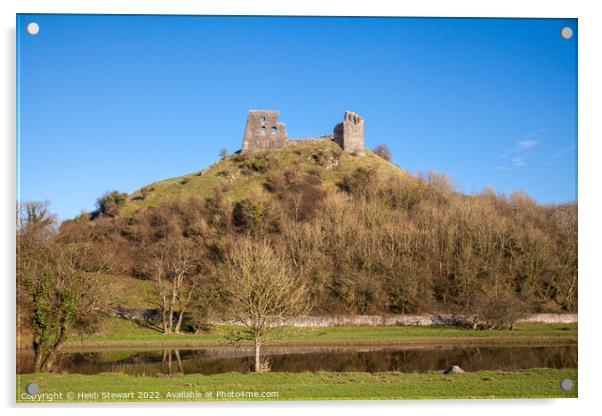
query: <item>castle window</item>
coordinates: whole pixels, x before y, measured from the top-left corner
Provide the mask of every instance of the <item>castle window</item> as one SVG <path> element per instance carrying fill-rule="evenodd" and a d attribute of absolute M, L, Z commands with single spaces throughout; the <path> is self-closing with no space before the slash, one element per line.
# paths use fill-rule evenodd
<path fill-rule="evenodd" d="M 264 116 L 261 116 L 259 119 L 259 121 L 263 124 L 265 123 L 266 119 Z"/>
<path fill-rule="evenodd" d="M 266 134 L 266 128 L 265 126 L 261 126 L 261 132 L 262 134 Z"/>
<path fill-rule="evenodd" d="M 275 134 L 277 132 L 277 128 L 276 126 L 272 126 L 272 134 Z"/>
<path fill-rule="evenodd" d="M 355 117 L 353 117 L 352 121 L 353 119 L 353 125 L 356 125 L 357 123 L 357 118 Z"/>

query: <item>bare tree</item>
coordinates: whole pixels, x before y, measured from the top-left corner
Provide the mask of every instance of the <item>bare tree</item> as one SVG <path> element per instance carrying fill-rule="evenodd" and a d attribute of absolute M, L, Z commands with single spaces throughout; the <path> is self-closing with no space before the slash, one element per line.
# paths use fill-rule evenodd
<path fill-rule="evenodd" d="M 227 157 L 228 153 L 227 149 L 225 148 L 221 148 L 219 152 L 219 155 L 220 159 L 224 160 Z"/>
<path fill-rule="evenodd" d="M 160 299 L 160 306 L 162 313 L 163 334 L 180 333 L 183 317 L 192 299 L 195 290 L 201 277 L 199 273 L 199 263 L 196 259 L 195 250 L 192 243 L 182 238 L 172 237 L 162 241 L 155 259 L 155 270 L 153 275 L 156 292 Z M 177 313 L 177 320 L 174 326 L 174 318 Z"/>
<path fill-rule="evenodd" d="M 474 329 L 512 329 L 515 322 L 520 319 L 525 317 L 526 313 L 526 308 L 523 302 L 514 295 L 504 292 L 496 293 L 492 290 L 487 293 L 476 296 L 475 304 L 471 318 Z"/>
<path fill-rule="evenodd" d="M 457 186 L 451 178 L 445 173 L 438 173 L 430 169 L 427 173 L 420 171 L 419 176 L 422 180 L 435 189 L 443 194 L 447 195 L 453 192 L 457 189 Z"/>
<path fill-rule="evenodd" d="M 384 159 L 388 161 L 391 161 L 392 157 L 391 153 L 387 146 L 384 144 L 378 144 L 373 150 L 374 153 Z"/>
<path fill-rule="evenodd" d="M 235 245 L 228 257 L 224 286 L 229 300 L 229 311 L 236 321 L 243 325 L 244 329 L 243 336 L 254 341 L 255 351 L 255 372 L 266 371 L 260 358 L 260 350 L 267 334 L 277 324 L 284 324 L 290 319 L 308 312 L 310 308 L 309 295 L 307 288 L 291 268 L 283 257 L 275 253 L 267 241 L 255 241 L 248 239 L 244 239 Z"/>

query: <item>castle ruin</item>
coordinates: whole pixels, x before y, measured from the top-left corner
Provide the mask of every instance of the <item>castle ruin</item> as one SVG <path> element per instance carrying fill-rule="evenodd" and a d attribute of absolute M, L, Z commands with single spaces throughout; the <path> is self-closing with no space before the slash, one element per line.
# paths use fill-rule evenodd
<path fill-rule="evenodd" d="M 345 111 L 343 122 L 336 125 L 334 129 L 333 140 L 345 151 L 352 154 L 363 154 L 364 148 L 364 118 L 355 113 L 350 111 Z"/>
<path fill-rule="evenodd" d="M 289 139 L 285 128 L 285 124 L 278 122 L 279 111 L 267 110 L 250 110 L 248 114 L 241 153 L 247 153 L 264 150 L 280 149 L 289 144 L 305 142 L 326 141 L 333 141 L 339 145 L 345 152 L 356 155 L 363 155 L 364 151 L 364 118 L 355 113 L 348 110 L 344 114 L 343 121 L 334 127 L 333 133 L 319 137 L 299 139 Z"/>
<path fill-rule="evenodd" d="M 267 110 L 250 110 L 247 119 L 242 149 L 242 153 L 264 150 L 277 149 L 284 147 L 287 143 L 288 137 L 284 124 L 278 122 L 279 111 Z"/>

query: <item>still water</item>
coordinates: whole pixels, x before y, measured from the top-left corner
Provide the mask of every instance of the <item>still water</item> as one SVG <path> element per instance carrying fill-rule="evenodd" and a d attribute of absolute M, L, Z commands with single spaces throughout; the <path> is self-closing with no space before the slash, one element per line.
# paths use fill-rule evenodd
<path fill-rule="evenodd" d="M 557 368 L 577 368 L 577 345 L 564 346 L 499 346 L 407 347 L 357 348 L 349 347 L 339 348 L 309 347 L 263 347 L 262 356 L 267 359 L 272 371 L 301 372 L 331 371 L 338 372 L 350 371 L 373 372 L 395 371 L 408 372 L 426 372 L 444 369 L 452 365 L 458 365 L 466 371 L 489 370 L 503 370 L 508 371 L 538 367 Z M 252 348 L 212 348 L 208 349 L 120 350 L 106 350 L 90 352 L 64 352 L 58 360 L 53 371 L 70 373 L 93 374 L 104 372 L 118 372 L 132 375 L 189 374 L 193 373 L 210 374 L 229 372 L 248 372 L 252 369 L 253 353 Z M 28 373 L 32 371 L 32 352 L 25 350 L 18 353 L 17 373 Z"/>

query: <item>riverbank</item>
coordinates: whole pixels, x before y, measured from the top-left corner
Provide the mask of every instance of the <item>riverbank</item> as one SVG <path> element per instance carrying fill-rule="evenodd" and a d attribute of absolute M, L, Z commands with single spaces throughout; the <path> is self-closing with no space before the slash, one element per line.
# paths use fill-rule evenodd
<path fill-rule="evenodd" d="M 269 341 L 269 345 L 288 346 L 378 346 L 431 345 L 572 345 L 577 343 L 578 324 L 545 324 L 524 323 L 515 325 L 514 330 L 477 330 L 448 326 L 325 327 L 321 328 L 275 328 Z M 232 346 L 231 335 L 236 326 L 212 326 L 197 334 L 175 334 L 166 336 L 157 330 L 138 326 L 135 322 L 114 318 L 105 322 L 104 326 L 98 334 L 84 337 L 72 336 L 65 345 L 64 349 L 101 348 L 192 348 Z M 22 337 L 19 345 L 23 348 L 29 348 L 29 338 Z M 251 342 L 243 342 L 236 345 L 251 345 Z"/>
<path fill-rule="evenodd" d="M 122 374 L 106 373 L 90 376 L 75 374 L 30 374 L 17 376 L 17 403 L 45 402 L 89 402 L 116 401 L 120 402 L 145 401 L 218 401 L 251 400 L 349 400 L 444 399 L 492 398 L 540 398 L 577 397 L 577 369 L 531 369 L 514 372 L 487 371 L 467 372 L 462 374 L 444 375 L 438 372 L 424 373 L 337 373 L 331 372 L 307 373 L 277 373 L 253 374 L 229 373 L 206 376 L 195 374 L 166 377 L 138 377 Z M 30 398 L 25 392 L 25 387 L 29 382 L 38 384 L 40 394 L 45 393 L 45 399 L 41 396 Z M 560 380 L 570 378 L 575 383 L 571 391 L 565 391 L 560 388 Z"/>

